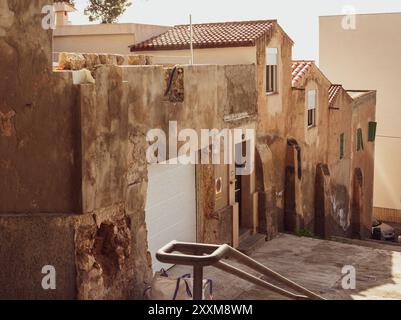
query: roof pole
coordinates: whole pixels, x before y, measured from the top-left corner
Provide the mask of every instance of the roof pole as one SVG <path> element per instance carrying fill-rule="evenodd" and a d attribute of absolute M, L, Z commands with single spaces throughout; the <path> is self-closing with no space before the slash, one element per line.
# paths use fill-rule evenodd
<path fill-rule="evenodd" d="M 191 57 L 190 64 L 193 65 L 194 63 L 194 58 L 193 41 L 193 30 L 192 19 L 192 15 L 191 13 L 189 17 L 190 19 L 190 51 Z"/>

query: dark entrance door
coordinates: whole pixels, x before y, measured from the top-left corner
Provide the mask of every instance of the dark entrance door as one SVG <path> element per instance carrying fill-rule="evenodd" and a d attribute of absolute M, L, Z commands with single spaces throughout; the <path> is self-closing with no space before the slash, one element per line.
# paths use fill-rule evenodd
<path fill-rule="evenodd" d="M 241 176 L 237 175 L 236 174 L 235 187 L 235 200 L 239 205 L 239 224 L 241 227 L 242 219 L 242 194 L 241 196 L 242 190 L 242 181 Z"/>
<path fill-rule="evenodd" d="M 251 205 L 250 192 L 250 175 L 244 171 L 248 165 L 247 161 L 249 161 L 248 156 L 250 150 L 248 150 L 250 143 L 244 142 L 236 145 L 235 155 L 236 163 L 236 174 L 235 195 L 236 201 L 239 205 L 239 230 L 240 242 L 241 242 L 251 235 L 253 224 L 253 213 Z"/>
<path fill-rule="evenodd" d="M 327 165 L 319 164 L 316 169 L 315 188 L 315 212 L 314 227 L 314 231 L 315 235 L 321 238 L 326 238 L 326 221 L 325 198 L 325 191 L 324 176 L 329 175 L 329 171 Z"/>
<path fill-rule="evenodd" d="M 286 166 L 285 189 L 285 194 L 284 203 L 285 207 L 284 218 L 284 227 L 285 231 L 291 232 L 295 232 L 296 228 L 296 213 L 295 190 L 295 168 L 292 166 Z"/>
<path fill-rule="evenodd" d="M 352 208 L 351 222 L 352 234 L 352 238 L 361 238 L 361 222 L 362 200 L 362 194 L 363 174 L 361 168 L 356 168 L 354 173 L 353 182 Z"/>

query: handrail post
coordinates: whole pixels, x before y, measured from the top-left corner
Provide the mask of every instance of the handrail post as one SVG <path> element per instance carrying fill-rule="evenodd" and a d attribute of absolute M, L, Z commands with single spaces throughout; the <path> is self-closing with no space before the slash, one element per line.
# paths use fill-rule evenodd
<path fill-rule="evenodd" d="M 198 301 L 203 300 L 203 267 L 201 266 L 196 266 L 195 264 L 194 269 L 194 274 L 193 279 L 194 277 L 193 288 L 193 300 Z"/>

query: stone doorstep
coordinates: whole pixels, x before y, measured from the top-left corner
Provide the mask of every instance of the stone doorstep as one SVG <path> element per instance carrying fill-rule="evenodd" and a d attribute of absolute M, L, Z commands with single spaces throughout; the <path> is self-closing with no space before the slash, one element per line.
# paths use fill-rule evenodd
<path fill-rule="evenodd" d="M 266 243 L 266 235 L 260 234 L 261 233 L 257 233 L 253 235 L 250 235 L 242 240 L 240 243 L 238 250 L 244 254 L 249 256 L 254 251 L 261 246 Z"/>

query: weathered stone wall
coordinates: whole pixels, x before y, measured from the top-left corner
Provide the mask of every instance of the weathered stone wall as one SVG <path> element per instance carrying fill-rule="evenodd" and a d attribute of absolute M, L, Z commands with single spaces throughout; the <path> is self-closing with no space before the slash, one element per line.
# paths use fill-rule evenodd
<path fill-rule="evenodd" d="M 71 74 L 51 74 L 51 31 L 42 30 L 42 7 L 50 1 L 42 0 L 23 0 L 19 1 L 5 0 L 1 2 L 0 43 L 0 72 L 2 80 L 0 84 L 0 112 L 2 127 L 0 134 L 0 213 L 41 213 L 50 212 L 67 213 L 76 212 L 79 207 L 79 200 L 75 191 L 79 185 L 79 174 L 77 164 L 76 144 L 78 127 L 74 127 L 77 111 L 74 107 L 77 97 L 77 93 L 71 82 Z"/>
<path fill-rule="evenodd" d="M 0 44 L 1 51 L 0 71 L 4 78 L 0 85 L 1 104 L 0 166 L 1 172 L 0 193 L 0 227 L 1 231 L 0 262 L 0 297 L 6 299 L 111 299 L 141 297 L 145 283 L 149 278 L 149 270 L 144 222 L 144 213 L 135 209 L 143 207 L 132 194 L 127 179 L 134 175 L 141 176 L 137 172 L 129 174 L 129 165 L 135 160 L 132 146 L 136 141 L 129 138 L 128 124 L 127 83 L 122 80 L 122 69 L 111 66 L 96 68 L 96 84 L 74 86 L 71 72 L 52 72 L 51 53 L 51 31 L 42 30 L 42 8 L 48 1 L 10 1 L 1 1 Z M 52 265 L 56 270 L 57 290 L 44 290 L 41 285 L 42 267 Z"/>
<path fill-rule="evenodd" d="M 318 164 L 327 164 L 327 152 L 329 128 L 328 90 L 331 84 L 315 66 L 304 80 L 297 87 L 292 90 L 292 108 L 289 114 L 288 135 L 296 140 L 301 150 L 301 171 L 299 171 L 297 155 L 294 154 L 295 159 L 290 159 L 286 162 L 295 164 L 295 207 L 297 218 L 296 229 L 305 229 L 314 232 L 315 202 L 315 188 L 316 172 Z M 316 126 L 308 128 L 307 121 L 307 94 L 309 90 L 317 90 Z"/>
<path fill-rule="evenodd" d="M 127 182 L 127 163 L 128 129 L 127 83 L 122 81 L 122 70 L 114 66 L 107 66 L 96 69 L 96 85 L 86 84 L 80 86 L 81 135 L 82 175 L 82 213 L 90 213 L 102 208 L 124 202 Z"/>
<path fill-rule="evenodd" d="M 287 119 L 291 105 L 291 76 L 292 48 L 293 44 L 291 40 L 277 24 L 272 33 L 258 39 L 256 46 L 257 64 L 258 110 L 258 126 L 257 130 L 258 144 L 262 149 L 266 147 L 271 156 L 261 160 L 263 165 L 268 168 L 274 168 L 274 170 L 269 169 L 265 169 L 263 177 L 264 183 L 264 189 L 259 189 L 259 231 L 267 234 L 269 238 L 275 237 L 279 231 L 283 231 L 284 217 L 284 181 L 287 127 Z M 266 95 L 266 47 L 277 48 L 279 56 L 278 63 L 278 94 Z M 256 172 L 257 177 L 262 173 Z"/>
<path fill-rule="evenodd" d="M 327 233 L 331 235 L 346 236 L 351 236 L 351 199 L 352 195 L 351 182 L 352 177 L 351 156 L 353 150 L 351 125 L 352 121 L 352 107 L 353 101 L 349 95 L 341 88 L 329 109 L 329 136 L 327 154 L 328 152 L 328 163 L 331 179 L 331 188 L 330 201 L 331 205 L 329 218 L 331 223 L 327 225 Z M 340 135 L 344 133 L 344 156 L 340 160 Z"/>
<path fill-rule="evenodd" d="M 136 142 L 130 138 L 131 134 L 128 124 L 128 83 L 123 80 L 123 70 L 115 66 L 104 66 L 96 69 L 96 84 L 85 84 L 80 86 L 80 113 L 82 169 L 82 212 L 93 219 L 85 219 L 76 231 L 75 242 L 76 246 L 78 299 L 122 299 L 132 297 L 141 298 L 146 281 L 149 281 L 149 266 L 146 248 L 146 229 L 144 225 L 144 208 L 138 190 L 133 191 L 141 181 L 133 178 L 132 167 L 134 156 L 131 144 Z"/>
<path fill-rule="evenodd" d="M 160 66 L 138 67 L 123 67 L 124 78 L 128 84 L 128 112 L 130 139 L 137 141 L 134 150 L 138 150 L 138 143 L 144 146 L 145 153 L 147 144 L 145 140 L 148 129 L 160 129 L 169 134 L 168 126 L 170 121 L 177 121 L 178 131 L 189 128 L 195 130 L 200 138 L 202 129 L 245 128 L 254 128 L 256 106 L 255 67 L 251 65 L 233 66 L 197 65 L 178 67 L 175 71 L 170 92 L 166 93 L 172 68 L 164 68 Z M 232 204 L 228 202 L 221 207 L 216 201 L 214 184 L 217 176 L 218 166 L 206 165 L 199 165 L 197 172 L 198 185 L 197 189 L 198 209 L 198 240 L 202 242 L 223 243 L 232 243 Z M 142 194 L 140 202 L 145 204 L 147 184 L 147 165 L 145 161 L 139 168 L 134 162 L 131 171 L 135 178 L 129 184 L 135 185 L 135 190 L 141 190 Z M 229 116 L 241 114 L 241 119 L 237 120 Z M 136 161 L 140 157 L 145 160 L 144 154 L 137 154 Z M 230 182 L 226 179 L 223 183 L 228 187 Z"/>
<path fill-rule="evenodd" d="M 150 277 L 144 222 L 144 212 L 136 209 L 144 208 L 133 195 L 127 181 L 129 175 L 128 166 L 133 160 L 134 155 L 128 145 L 136 142 L 128 137 L 128 124 L 127 83 L 122 80 L 122 69 L 114 66 L 104 66 L 96 70 L 97 84 L 85 84 L 76 88 L 79 98 L 73 107 L 77 112 L 77 116 L 72 123 L 66 124 L 77 128 L 77 145 L 74 151 L 78 156 L 76 164 L 80 171 L 80 184 L 75 190 L 75 197 L 81 206 L 69 215 L 62 215 L 56 210 L 50 215 L 41 214 L 29 215 L 0 215 L 2 243 L 6 243 L 10 232 L 14 233 L 11 244 L 2 246 L 0 254 L 2 271 L 1 285 L 7 287 L 14 282 L 21 286 L 25 290 L 3 290 L 4 298 L 17 299 L 114 299 L 141 298 L 143 290 Z M 41 268 L 46 265 L 54 265 L 57 273 L 57 289 L 53 291 L 46 291 L 41 288 Z M 20 273 L 26 273 L 26 277 L 20 277 Z M 70 177 L 66 172 L 66 181 Z"/>

